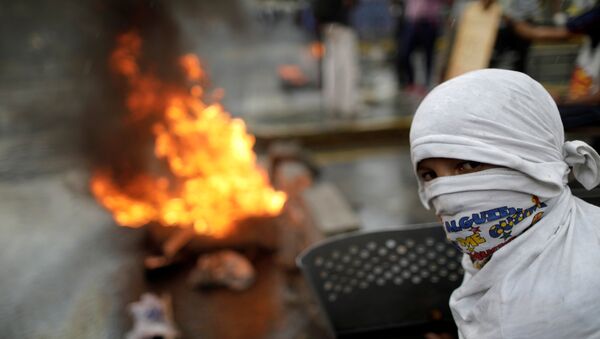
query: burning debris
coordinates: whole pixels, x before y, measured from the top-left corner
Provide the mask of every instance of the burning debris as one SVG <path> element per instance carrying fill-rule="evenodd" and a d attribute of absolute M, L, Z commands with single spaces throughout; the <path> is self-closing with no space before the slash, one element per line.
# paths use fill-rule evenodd
<path fill-rule="evenodd" d="M 170 292 L 177 301 L 177 314 L 184 314 L 193 299 L 188 297 L 193 294 L 204 302 L 217 304 L 233 295 L 227 291 L 216 290 L 208 297 L 189 288 L 177 289 L 183 278 L 193 287 L 218 286 L 245 293 L 237 297 L 247 300 L 259 300 L 257 307 L 262 308 L 267 318 L 277 318 L 278 311 L 272 305 L 278 305 L 280 289 L 271 287 L 283 280 L 269 278 L 283 275 L 281 262 L 292 269 L 295 256 L 312 238 L 303 235 L 310 218 L 302 212 L 301 193 L 312 185 L 315 167 L 306 165 L 299 148 L 270 150 L 270 175 L 257 165 L 257 158 L 253 151 L 254 137 L 248 134 L 243 121 L 231 117 L 218 102 L 223 92 L 208 92 L 208 79 L 196 55 L 186 54 L 175 63 L 160 62 L 159 68 L 165 70 L 164 65 L 177 65 L 181 76 L 156 72 L 154 61 L 143 59 L 142 39 L 134 30 L 120 36 L 110 58 L 110 65 L 115 77 L 126 90 L 122 101 L 128 113 L 121 124 L 109 124 L 119 137 L 111 140 L 93 174 L 90 185 L 93 196 L 109 211 L 118 225 L 135 228 L 144 226 L 154 255 L 146 257 L 144 262 L 150 288 Z M 177 336 L 170 309 L 170 299 L 146 295 L 129 307 L 135 318 L 135 326 L 126 338 L 135 339 L 154 337 L 173 338 Z M 245 253 L 268 253 L 270 265 L 259 267 L 268 284 L 258 284 L 251 288 L 257 278 L 257 270 L 248 259 L 232 249 L 241 250 Z M 188 270 L 198 253 L 202 253 L 191 272 L 175 272 L 172 268 Z M 179 318 L 181 332 L 186 335 L 186 316 Z M 228 315 L 235 315 L 239 306 L 227 304 Z M 295 197 L 291 209 L 287 205 L 288 195 Z M 275 250 L 282 252 L 281 260 L 271 255 Z M 277 190 L 272 187 L 269 179 L 278 181 Z M 252 322 L 259 324 L 255 332 L 262 332 L 261 321 Z M 284 204 L 287 208 L 280 218 L 273 218 L 283 212 Z M 274 302 L 262 303 L 266 298 L 271 298 Z M 162 280 L 152 287 L 157 277 Z M 279 232 L 284 224 L 285 232 Z"/>
<path fill-rule="evenodd" d="M 193 286 L 202 287 L 210 287 L 223 286 L 234 290 L 241 291 L 250 287 L 255 279 L 255 271 L 248 259 L 234 251 L 228 250 L 221 251 L 204 255 L 199 257 L 195 269 L 190 273 L 189 281 Z"/>
<path fill-rule="evenodd" d="M 155 159 L 150 161 L 146 172 L 129 175 L 125 181 L 120 174 L 111 172 L 109 168 L 98 168 L 91 181 L 91 191 L 104 207 L 111 211 L 116 222 L 122 226 L 139 227 L 154 222 L 168 227 L 191 228 L 198 234 L 219 238 L 230 234 L 235 228 L 236 223 L 253 216 L 273 216 L 279 214 L 286 200 L 286 194 L 275 190 L 270 186 L 266 172 L 258 167 L 253 149 L 254 138 L 246 132 L 243 120 L 231 118 L 219 103 L 210 103 L 205 92 L 206 76 L 197 57 L 191 54 L 180 57 L 179 64 L 188 84 L 186 88 L 162 81 L 144 68 L 140 61 L 143 40 L 133 31 L 119 37 L 117 45 L 111 56 L 110 63 L 112 70 L 124 79 L 129 91 L 126 98 L 126 105 L 130 113 L 125 123 L 135 124 L 141 121 L 152 121 Z"/>
<path fill-rule="evenodd" d="M 144 261 L 144 265 L 147 270 L 154 270 L 169 266 L 175 261 L 178 254 L 194 237 L 196 234 L 193 229 L 183 229 L 179 229 L 162 244 L 161 253 L 160 255 L 147 256 Z"/>

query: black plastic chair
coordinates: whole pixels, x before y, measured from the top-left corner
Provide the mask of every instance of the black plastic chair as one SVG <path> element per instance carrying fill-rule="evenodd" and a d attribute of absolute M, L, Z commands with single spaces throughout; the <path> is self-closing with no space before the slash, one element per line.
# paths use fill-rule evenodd
<path fill-rule="evenodd" d="M 460 262 L 462 254 L 446 240 L 444 232 L 439 224 L 426 224 L 400 230 L 387 230 L 343 235 L 328 239 L 309 248 L 298 257 L 297 263 L 317 298 L 335 336 L 339 338 L 399 338 L 412 337 L 421 338 L 425 332 L 445 332 L 456 333 L 456 328 L 452 319 L 448 304 L 450 294 L 461 283 L 463 272 Z"/>

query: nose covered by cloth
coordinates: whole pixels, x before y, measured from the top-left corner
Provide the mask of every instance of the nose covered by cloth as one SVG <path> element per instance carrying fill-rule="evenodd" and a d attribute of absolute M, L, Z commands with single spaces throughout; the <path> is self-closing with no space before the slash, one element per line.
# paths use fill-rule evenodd
<path fill-rule="evenodd" d="M 590 189 L 600 184 L 600 157 L 594 149 L 582 141 L 564 141 L 564 133 L 558 110 L 552 98 L 542 86 L 525 74 L 503 70 L 488 69 L 468 73 L 439 85 L 423 100 L 414 116 L 410 134 L 411 156 L 415 172 L 419 161 L 429 158 L 454 158 L 492 164 L 499 167 L 474 173 L 436 178 L 428 182 L 419 179 L 419 195 L 424 206 L 435 209 L 442 219 L 446 233 L 466 254 L 463 259 L 465 277 L 462 284 L 451 296 L 450 305 L 462 338 L 555 338 L 600 336 L 600 324 L 594 315 L 600 313 L 600 293 L 595 292 L 600 282 L 600 209 L 574 197 L 566 185 L 570 171 L 585 188 Z M 484 258 L 490 259 L 482 268 L 474 267 L 473 261 Z"/>
<path fill-rule="evenodd" d="M 424 183 L 424 191 L 426 195 L 433 197 L 431 201 L 436 213 L 440 217 L 445 231 L 449 240 L 470 257 L 475 264 L 481 266 L 493 253 L 501 248 L 542 219 L 551 209 L 553 200 L 549 199 L 542 202 L 538 196 L 545 196 L 552 195 L 552 190 L 544 192 L 543 187 L 536 187 L 530 183 L 531 178 L 520 172 L 506 168 L 493 168 L 488 170 L 455 176 L 443 177 Z M 535 190 L 535 194 L 530 193 Z"/>

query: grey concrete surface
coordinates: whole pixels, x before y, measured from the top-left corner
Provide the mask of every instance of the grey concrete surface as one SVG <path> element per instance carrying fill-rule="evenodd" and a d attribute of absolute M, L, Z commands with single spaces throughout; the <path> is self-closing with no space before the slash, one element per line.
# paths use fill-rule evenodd
<path fill-rule="evenodd" d="M 401 228 L 408 225 L 432 222 L 436 220 L 434 213 L 425 209 L 421 204 L 417 196 L 417 185 L 412 170 L 408 149 L 406 145 L 389 147 L 378 146 L 362 150 L 358 149 L 353 149 L 346 153 L 341 151 L 317 156 L 323 167 L 323 179 L 335 183 L 359 215 L 362 222 L 363 229 L 368 230 L 387 228 Z"/>
<path fill-rule="evenodd" d="M 64 172 L 40 176 L 17 182 L 11 181 L 0 182 L 0 273 L 0 330 L 3 338 L 118 338 L 130 324 L 124 305 L 134 297 L 141 284 L 140 249 L 139 232 L 115 227 L 107 214 L 90 197 L 85 184 L 87 176 L 81 169 L 73 169 Z"/>

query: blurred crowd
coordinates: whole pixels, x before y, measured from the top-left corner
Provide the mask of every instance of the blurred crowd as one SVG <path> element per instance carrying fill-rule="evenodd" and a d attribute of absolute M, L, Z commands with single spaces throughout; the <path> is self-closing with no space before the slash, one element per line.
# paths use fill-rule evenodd
<path fill-rule="evenodd" d="M 495 32 L 490 48 L 487 67 L 511 69 L 529 74 L 543 83 L 539 73 L 530 70 L 532 45 L 567 45 L 573 48 L 573 58 L 567 63 L 559 63 L 560 56 L 533 62 L 555 64 L 565 75 L 560 87 L 550 83 L 548 88 L 559 106 L 567 128 L 600 122 L 600 50 L 598 46 L 600 30 L 600 3 L 596 0 L 315 0 L 310 0 L 306 8 L 298 14 L 298 23 L 314 35 L 323 46 L 318 83 L 323 92 L 324 102 L 328 110 L 343 114 L 356 111 L 360 96 L 359 90 L 361 78 L 361 52 L 365 43 L 387 34 L 387 40 L 393 43 L 393 47 L 386 50 L 387 61 L 392 67 L 398 95 L 405 95 L 421 98 L 436 84 L 448 78 L 448 62 L 453 49 L 462 48 L 456 41 L 457 32 L 464 12 L 469 7 L 478 6 L 482 13 L 497 8 L 500 17 L 497 24 L 491 23 Z M 485 53 L 485 43 L 481 42 L 481 53 Z"/>

